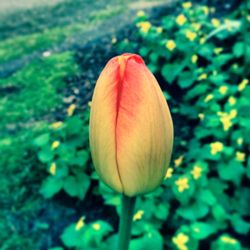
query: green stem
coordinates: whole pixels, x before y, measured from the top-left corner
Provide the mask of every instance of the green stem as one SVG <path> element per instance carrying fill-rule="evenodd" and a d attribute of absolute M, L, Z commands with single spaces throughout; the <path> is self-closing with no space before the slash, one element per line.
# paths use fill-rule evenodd
<path fill-rule="evenodd" d="M 129 248 L 129 244 L 131 232 L 132 221 L 134 208 L 136 197 L 129 197 L 125 195 L 122 195 L 122 207 L 120 219 L 119 230 L 119 235 L 118 250 L 128 250 Z"/>

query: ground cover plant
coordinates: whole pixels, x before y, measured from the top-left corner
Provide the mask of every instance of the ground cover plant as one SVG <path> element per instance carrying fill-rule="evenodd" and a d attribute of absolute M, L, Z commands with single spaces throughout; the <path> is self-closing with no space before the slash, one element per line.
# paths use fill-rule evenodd
<path fill-rule="evenodd" d="M 172 113 L 175 126 L 175 146 L 173 158 L 163 184 L 153 193 L 140 197 L 136 204 L 130 249 L 229 250 L 247 250 L 250 246 L 249 240 L 250 218 L 249 210 L 250 146 L 249 132 L 250 128 L 249 107 L 250 94 L 249 79 L 249 37 L 246 32 L 250 22 L 249 12 L 250 6 L 242 5 L 230 13 L 222 13 L 216 7 L 184 2 L 176 6 L 171 14 L 164 14 L 153 20 L 143 11 L 138 11 L 130 36 L 114 36 L 110 42 L 112 46 L 112 53 L 131 52 L 139 53 L 156 76 L 164 91 Z M 8 129 L 8 133 L 1 132 L 2 137 L 0 144 L 2 154 L 1 173 L 6 172 L 11 178 L 4 178 L 1 187 L 3 208 L 9 208 L 13 212 L 0 211 L 1 217 L 8 217 L 8 227 L 2 226 L 0 235 L 1 249 L 34 249 L 34 244 L 39 249 L 61 250 L 66 249 L 116 249 L 118 217 L 120 210 L 120 196 L 105 186 L 93 170 L 88 143 L 88 122 L 91 103 L 84 105 L 68 100 L 63 104 L 61 95 L 68 85 L 68 81 L 86 70 L 79 65 L 73 52 L 45 54 L 40 59 L 34 60 L 11 76 L 0 80 L 1 91 L 13 91 L 10 97 L 0 99 L 2 116 L 1 131 Z M 44 211 L 49 208 L 50 202 L 68 207 L 64 214 L 59 206 L 52 206 L 53 211 L 49 216 L 57 218 L 52 220 L 37 213 L 39 206 L 45 206 Z M 39 241 L 39 232 L 52 235 L 43 239 L 47 243 L 39 246 L 33 243 Z M 17 53 L 6 49 L 2 46 L 3 53 Z M 28 238 L 30 230 L 36 232 L 34 237 Z M 30 196 L 24 207 L 24 196 Z M 32 183 L 33 191 L 28 190 L 28 184 Z M 59 229 L 54 231 L 53 224 L 58 224 Z M 22 223 L 16 223 L 21 215 Z M 13 194 L 10 199 L 4 194 Z M 61 114 L 57 115 L 57 110 L 61 110 Z M 4 45 L 8 40 L 0 42 Z M 42 67 L 47 70 L 37 70 Z M 21 192 L 16 191 L 21 186 Z"/>

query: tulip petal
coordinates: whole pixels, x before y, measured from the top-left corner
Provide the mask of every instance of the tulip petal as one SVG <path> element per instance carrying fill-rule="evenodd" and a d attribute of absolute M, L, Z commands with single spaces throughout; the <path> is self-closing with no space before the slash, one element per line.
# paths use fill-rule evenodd
<path fill-rule="evenodd" d="M 139 193 L 143 193 L 151 191 L 161 182 L 165 175 L 170 159 L 170 155 L 165 152 L 170 152 L 172 148 L 173 138 L 173 128 L 169 110 L 165 99 L 156 80 L 144 64 L 138 61 L 138 56 L 135 57 L 131 56 L 127 61 L 122 83 L 123 87 L 121 93 L 117 122 L 116 126 L 117 160 L 118 167 L 124 192 L 127 196 L 132 196 Z"/>

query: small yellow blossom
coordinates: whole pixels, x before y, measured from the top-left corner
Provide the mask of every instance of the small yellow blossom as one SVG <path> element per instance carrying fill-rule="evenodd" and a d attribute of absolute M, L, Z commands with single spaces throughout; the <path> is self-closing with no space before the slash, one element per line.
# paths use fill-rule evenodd
<path fill-rule="evenodd" d="M 199 179 L 201 175 L 202 171 L 202 168 L 200 166 L 196 166 L 196 164 L 193 168 L 192 172 L 191 170 L 191 174 L 192 174 L 194 179 Z"/>
<path fill-rule="evenodd" d="M 240 136 L 237 140 L 237 143 L 240 147 L 243 143 L 243 138 L 241 137 Z"/>
<path fill-rule="evenodd" d="M 215 97 L 211 94 L 209 94 L 205 97 L 204 102 L 206 103 L 213 99 Z"/>
<path fill-rule="evenodd" d="M 236 117 L 238 112 L 237 111 L 236 109 L 232 109 L 229 114 L 229 117 L 232 119 Z"/>
<path fill-rule="evenodd" d="M 189 237 L 183 233 L 179 233 L 177 236 L 172 238 L 172 242 L 176 245 L 179 250 L 188 250 L 187 246 L 186 245 L 189 240 Z"/>
<path fill-rule="evenodd" d="M 173 168 L 169 167 L 167 170 L 165 177 L 165 179 L 168 179 L 172 177 L 173 172 Z"/>
<path fill-rule="evenodd" d="M 206 38 L 204 37 L 202 37 L 199 42 L 200 44 L 204 44 L 206 42 Z"/>
<path fill-rule="evenodd" d="M 139 210 L 134 214 L 133 219 L 133 221 L 136 221 L 141 219 L 144 213 L 144 211 L 143 210 Z"/>
<path fill-rule="evenodd" d="M 240 91 L 244 90 L 247 85 L 249 82 L 249 80 L 247 79 L 243 79 L 242 81 L 238 86 L 238 90 Z"/>
<path fill-rule="evenodd" d="M 187 30 L 185 34 L 187 38 L 191 41 L 194 41 L 197 36 L 197 34 L 196 33 L 189 30 Z"/>
<path fill-rule="evenodd" d="M 225 243 L 229 244 L 233 244 L 233 245 L 237 243 L 237 240 L 228 236 L 224 235 L 226 236 L 221 236 L 220 239 L 222 241 Z"/>
<path fill-rule="evenodd" d="M 224 146 L 221 142 L 217 141 L 218 142 L 210 143 L 210 150 L 212 151 L 210 151 L 212 155 L 214 155 L 218 153 L 218 152 L 222 152 L 224 147 Z"/>
<path fill-rule="evenodd" d="M 165 47 L 166 45 L 166 47 L 169 51 L 173 51 L 175 49 L 176 45 L 174 41 L 172 40 L 168 40 L 166 43 Z"/>
<path fill-rule="evenodd" d="M 150 29 L 152 25 L 151 24 L 149 21 L 143 21 L 145 22 L 141 22 L 137 24 L 137 27 L 139 27 L 141 32 L 145 33 L 149 33 L 148 32 Z"/>
<path fill-rule="evenodd" d="M 184 25 L 184 24 L 187 20 L 185 16 L 186 15 L 181 14 L 179 15 L 178 15 L 176 19 L 176 23 L 181 26 Z"/>
<path fill-rule="evenodd" d="M 176 186 L 177 184 L 178 190 L 179 192 L 183 192 L 185 190 L 189 188 L 188 178 L 184 177 L 182 177 L 175 181 Z"/>
<path fill-rule="evenodd" d="M 208 15 L 209 14 L 209 10 L 208 6 L 203 6 L 202 9 L 203 10 L 205 15 Z"/>
<path fill-rule="evenodd" d="M 117 38 L 116 37 L 112 37 L 111 43 L 114 44 L 117 42 Z"/>
<path fill-rule="evenodd" d="M 60 143 L 60 141 L 54 141 L 51 146 L 52 149 L 55 149 L 59 147 Z"/>
<path fill-rule="evenodd" d="M 199 113 L 198 116 L 201 121 L 204 120 L 205 116 L 203 113 Z"/>
<path fill-rule="evenodd" d="M 199 31 L 201 27 L 201 24 L 199 23 L 192 23 L 192 27 L 193 27 L 195 31 Z"/>
<path fill-rule="evenodd" d="M 207 75 L 208 74 L 204 73 L 202 74 L 198 77 L 198 79 L 199 81 L 207 79 Z"/>
<path fill-rule="evenodd" d="M 85 223 L 84 221 L 85 217 L 81 217 L 78 221 L 75 226 L 75 230 L 78 231 L 83 227 L 84 227 Z"/>
<path fill-rule="evenodd" d="M 98 223 L 95 223 L 91 226 L 97 231 L 99 231 L 101 227 L 102 226 Z"/>
<path fill-rule="evenodd" d="M 175 167 L 179 167 L 182 163 L 184 158 L 184 155 L 179 156 L 177 159 L 174 160 Z"/>
<path fill-rule="evenodd" d="M 228 89 L 228 87 L 224 85 L 225 86 L 221 86 L 219 89 L 219 92 L 223 95 L 225 95 L 227 93 Z"/>
<path fill-rule="evenodd" d="M 220 120 L 223 126 L 224 131 L 228 131 L 229 129 L 233 124 L 229 116 L 222 116 L 221 118 L 220 116 Z"/>
<path fill-rule="evenodd" d="M 142 17 L 145 16 L 145 12 L 141 10 L 136 13 L 136 14 L 138 17 Z"/>
<path fill-rule="evenodd" d="M 76 105 L 75 104 L 71 104 L 68 108 L 67 110 L 67 114 L 68 116 L 72 116 L 76 107 Z"/>
<path fill-rule="evenodd" d="M 228 101 L 231 106 L 235 105 L 236 101 L 236 100 L 237 99 L 232 96 L 230 96 L 228 100 Z"/>
<path fill-rule="evenodd" d="M 247 15 L 246 19 L 248 19 L 246 20 L 250 22 L 250 15 Z"/>
<path fill-rule="evenodd" d="M 156 30 L 157 33 L 162 33 L 163 29 L 162 27 L 157 27 Z"/>
<path fill-rule="evenodd" d="M 51 126 L 53 129 L 57 129 L 61 127 L 62 127 L 63 123 L 64 122 L 58 121 L 53 123 L 52 122 Z"/>
<path fill-rule="evenodd" d="M 49 171 L 51 175 L 55 175 L 56 173 L 56 163 L 52 162 L 54 163 L 51 163 L 49 170 Z"/>
<path fill-rule="evenodd" d="M 236 153 L 236 160 L 240 162 L 244 162 L 245 160 L 245 153 L 238 151 Z"/>
<path fill-rule="evenodd" d="M 182 3 L 182 7 L 185 9 L 188 9 L 192 7 L 192 3 L 190 2 L 186 2 Z"/>
<path fill-rule="evenodd" d="M 215 13 L 216 12 L 216 8 L 215 7 L 211 7 L 210 10 L 211 13 Z"/>
<path fill-rule="evenodd" d="M 192 55 L 191 59 L 192 63 L 196 64 L 198 60 L 198 56 L 195 54 L 193 55 Z"/>
<path fill-rule="evenodd" d="M 219 27 L 221 23 L 219 22 L 221 21 L 216 18 L 213 18 L 211 21 L 212 25 L 216 28 L 218 28 Z"/>
<path fill-rule="evenodd" d="M 216 48 L 215 47 L 214 52 L 216 55 L 220 54 L 223 50 L 223 48 Z"/>

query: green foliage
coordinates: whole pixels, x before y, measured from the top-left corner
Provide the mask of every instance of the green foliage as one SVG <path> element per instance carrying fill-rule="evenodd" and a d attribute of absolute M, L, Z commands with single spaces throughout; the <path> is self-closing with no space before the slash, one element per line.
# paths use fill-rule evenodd
<path fill-rule="evenodd" d="M 77 116 L 70 116 L 63 122 L 56 122 L 52 124 L 50 130 L 34 139 L 34 145 L 38 148 L 37 155 L 39 161 L 47 166 L 47 170 L 50 175 L 43 181 L 40 192 L 46 198 L 51 198 L 60 191 L 63 190 L 69 195 L 73 197 L 77 197 L 83 200 L 90 185 L 90 177 L 86 174 L 91 172 L 88 166 L 89 160 L 88 135 L 88 113 L 87 111 L 84 118 Z"/>

